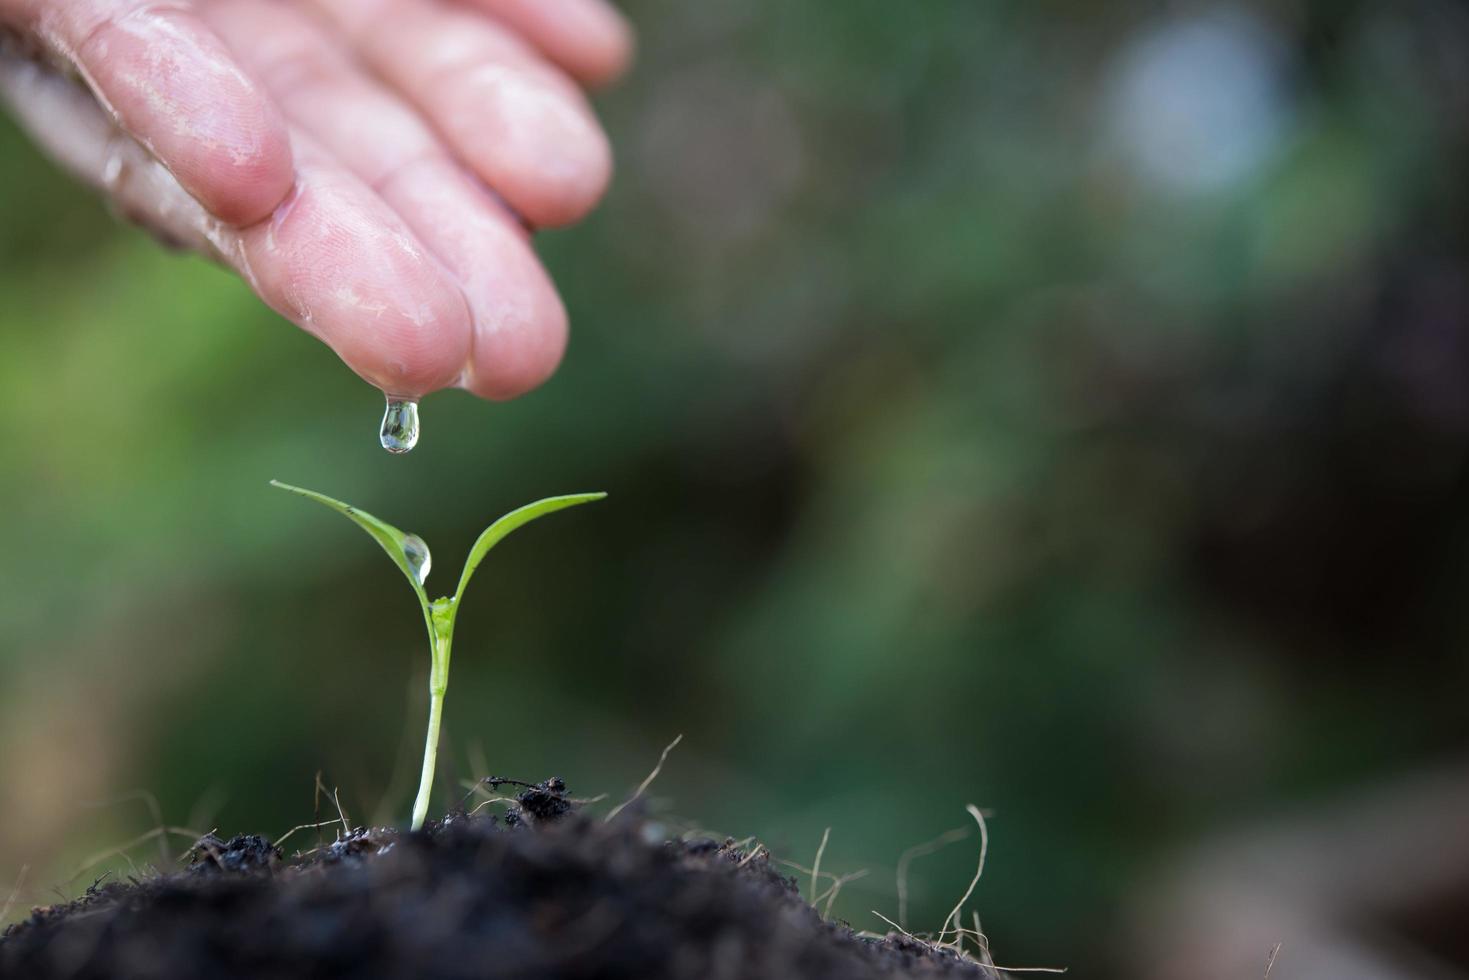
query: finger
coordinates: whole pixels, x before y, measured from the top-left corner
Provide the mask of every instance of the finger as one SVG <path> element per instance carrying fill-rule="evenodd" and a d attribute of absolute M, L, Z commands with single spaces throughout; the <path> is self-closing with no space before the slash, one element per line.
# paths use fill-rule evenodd
<path fill-rule="evenodd" d="M 633 33 L 627 21 L 619 11 L 604 0 L 468 0 L 471 4 L 485 11 L 526 38 L 546 56 L 583 83 L 595 86 L 606 84 L 625 72 L 632 59 L 634 43 Z"/>
<path fill-rule="evenodd" d="M 51 42 L 57 53 L 76 66 L 96 96 L 125 130 L 151 151 L 208 210 L 229 223 L 245 224 L 264 218 L 286 196 L 293 179 L 290 146 L 283 120 L 214 34 L 198 20 L 186 0 L 163 3 L 144 0 L 71 0 L 63 3 L 23 4 L 31 9 L 30 26 Z"/>
<path fill-rule="evenodd" d="M 520 223 L 451 159 L 435 134 L 399 98 L 361 72 L 315 22 L 290 5 L 266 0 L 227 0 L 207 8 L 207 21 L 243 56 L 294 125 L 308 131 L 333 156 L 381 195 L 428 248 L 441 258 L 460 283 L 469 305 L 475 333 L 461 384 L 480 396 L 499 399 L 517 396 L 543 382 L 559 363 L 566 341 L 566 314 Z"/>
<path fill-rule="evenodd" d="M 440 262 L 423 248 L 395 212 L 358 179 L 298 132 L 292 132 L 298 180 L 287 200 L 267 220 L 233 234 L 236 266 L 268 304 L 328 344 L 357 373 L 390 394 L 418 396 L 456 383 L 469 353 L 472 329 L 464 297 Z"/>
<path fill-rule="evenodd" d="M 577 85 L 547 62 L 510 31 L 479 14 L 432 0 L 314 0 L 336 23 L 367 65 L 420 109 L 457 155 L 516 211 L 536 226 L 564 225 L 583 217 L 603 194 L 611 174 L 611 156 L 607 141 Z"/>
<path fill-rule="evenodd" d="M 300 137 L 295 140 L 299 177 L 291 196 L 267 219 L 244 229 L 223 225 L 208 213 L 148 151 L 117 128 L 93 99 L 66 78 L 15 58 L 0 58 L 0 91 L 43 146 L 83 180 L 108 189 L 123 212 L 175 240 L 212 254 L 236 269 L 269 305 L 330 345 L 347 364 L 368 381 L 391 393 L 415 397 L 457 381 L 469 352 L 469 316 L 461 293 L 437 261 L 424 252 L 394 213 L 367 188 Z"/>
<path fill-rule="evenodd" d="M 459 277 L 474 318 L 474 343 L 460 386 L 484 398 L 503 400 L 519 396 L 544 383 L 558 367 L 564 355 L 568 333 L 567 314 L 556 288 L 533 250 L 525 230 L 508 211 L 451 160 L 426 158 L 403 167 L 381 186 L 382 194 Z"/>

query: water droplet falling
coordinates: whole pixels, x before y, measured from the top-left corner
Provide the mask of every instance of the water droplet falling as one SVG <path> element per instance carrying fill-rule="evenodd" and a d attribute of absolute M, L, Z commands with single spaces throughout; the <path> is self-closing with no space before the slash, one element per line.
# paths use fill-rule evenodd
<path fill-rule="evenodd" d="M 389 452 L 396 454 L 406 453 L 414 448 L 419 438 L 418 404 L 416 400 L 396 397 L 389 395 L 386 402 L 386 407 L 380 430 L 380 445 Z"/>
<path fill-rule="evenodd" d="M 402 543 L 403 553 L 420 586 L 424 584 L 429 574 L 432 564 L 431 554 L 425 542 L 415 534 L 406 534 Z"/>

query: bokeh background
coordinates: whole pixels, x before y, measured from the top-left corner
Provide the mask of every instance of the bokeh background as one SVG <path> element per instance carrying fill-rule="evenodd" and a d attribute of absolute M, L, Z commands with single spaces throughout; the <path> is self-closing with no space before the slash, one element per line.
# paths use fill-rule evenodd
<path fill-rule="evenodd" d="M 169 825 L 276 833 L 311 818 L 318 769 L 354 819 L 402 820 L 415 782 L 428 660 L 414 598 L 375 544 L 340 518 L 266 487 L 276 477 L 343 497 L 429 540 L 441 588 L 487 520 L 538 495 L 605 488 L 609 501 L 539 523 L 501 546 L 479 573 L 462 616 L 447 708 L 445 793 L 469 773 L 566 778 L 576 792 L 625 797 L 676 733 L 685 737 L 650 793 L 670 824 L 762 838 L 782 857 L 808 864 L 828 825 L 827 869 L 872 872 L 844 889 L 835 911 L 863 929 L 896 912 L 893 869 L 903 849 L 965 823 L 964 803 L 986 807 L 993 841 L 975 901 L 1001 964 L 1070 966 L 1081 977 L 1133 976 L 1150 954 L 1137 914 L 1166 874 L 1207 842 L 1459 759 L 1469 750 L 1469 565 L 1469 169 L 1469 12 L 1448 0 L 1156 4 L 986 0 L 628 0 L 642 39 L 637 73 L 599 101 L 620 157 L 616 187 L 592 221 L 541 238 L 575 330 L 565 368 L 539 392 L 502 406 L 447 392 L 424 401 L 422 445 L 393 459 L 375 445 L 381 397 L 216 267 L 166 253 L 52 168 L 7 120 L 0 128 L 0 814 L 0 886 L 27 870 L 18 907 L 77 892 L 120 857 L 68 878 L 89 857 L 157 825 L 138 799 L 93 806 L 138 789 L 155 794 Z M 974 870 L 975 838 L 913 864 L 909 927 L 936 928 Z M 162 859 L 153 839 L 128 853 L 139 864 Z"/>

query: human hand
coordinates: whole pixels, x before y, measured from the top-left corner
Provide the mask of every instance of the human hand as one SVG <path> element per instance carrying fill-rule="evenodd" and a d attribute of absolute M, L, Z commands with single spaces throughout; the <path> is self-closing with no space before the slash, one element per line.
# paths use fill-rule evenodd
<path fill-rule="evenodd" d="M 632 37 L 617 11 L 597 0 L 0 0 L 0 24 L 22 40 L 0 55 L 0 92 L 39 142 L 70 169 L 108 194 L 118 209 L 168 239 L 216 257 L 236 270 L 266 303 L 332 347 L 360 376 L 391 394 L 415 397 L 455 384 L 489 399 L 513 398 L 540 383 L 556 368 L 566 344 L 566 313 L 525 228 L 567 224 L 588 213 L 611 176 L 610 148 L 580 88 L 613 79 L 628 63 Z"/>

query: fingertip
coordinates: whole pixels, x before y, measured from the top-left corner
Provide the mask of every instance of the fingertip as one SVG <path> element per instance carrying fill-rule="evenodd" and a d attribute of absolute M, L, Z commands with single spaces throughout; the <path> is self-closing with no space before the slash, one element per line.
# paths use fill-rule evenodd
<path fill-rule="evenodd" d="M 421 276 L 417 284 L 410 283 L 420 270 L 416 268 L 393 270 L 405 278 L 392 297 L 370 297 L 365 305 L 376 308 L 363 317 L 361 304 L 349 305 L 336 332 L 339 337 L 351 332 L 354 338 L 333 344 L 339 355 L 365 378 L 383 390 L 393 394 L 417 396 L 455 385 L 469 356 L 473 326 L 468 307 L 457 287 L 444 275 Z"/>
<path fill-rule="evenodd" d="M 536 307 L 533 313 L 509 329 L 480 329 L 476 332 L 473 356 L 459 384 L 479 397 L 494 401 L 505 401 L 525 394 L 547 381 L 560 365 L 566 350 L 569 332 L 565 308 L 552 289 Z"/>
<path fill-rule="evenodd" d="M 533 226 L 560 226 L 582 219 L 604 195 L 612 173 L 612 150 L 584 94 L 574 80 L 535 50 L 534 39 L 514 32 L 509 26 L 538 23 L 545 35 L 555 23 L 548 18 L 585 10 L 564 0 L 491 6 L 492 18 L 429 0 L 399 0 L 391 23 L 381 18 L 363 20 L 361 5 L 353 0 L 320 0 L 338 23 L 356 38 L 357 49 L 369 66 L 418 106 L 433 123 L 454 155 Z M 588 36 L 597 32 L 566 29 L 564 36 Z M 581 26 L 586 17 L 567 18 Z M 508 23 L 497 22 L 503 12 Z"/>
<path fill-rule="evenodd" d="M 397 307 L 378 315 L 373 321 L 355 323 L 356 328 L 370 331 L 368 348 L 354 366 L 362 376 L 388 393 L 417 396 L 454 385 L 462 373 L 467 358 L 471 325 L 467 309 L 461 297 L 451 288 L 427 290 L 423 301 L 412 309 Z"/>
<path fill-rule="evenodd" d="M 531 246 L 528 234 L 504 205 L 446 157 L 421 159 L 397 170 L 393 178 L 380 186 L 385 200 L 402 215 L 420 239 L 439 256 L 456 279 L 468 303 L 473 323 L 472 346 L 458 383 L 463 389 L 490 400 L 506 400 L 525 393 L 545 382 L 559 365 L 567 345 L 568 315 L 555 286 Z"/>
<path fill-rule="evenodd" d="M 587 215 L 600 201 L 610 182 L 613 166 L 611 149 L 606 136 L 588 112 L 556 86 L 545 84 L 530 73 L 492 65 L 465 78 L 455 97 L 484 107 L 484 125 L 462 130 L 459 143 L 475 170 L 522 216 L 536 227 L 555 227 L 574 223 Z"/>
<path fill-rule="evenodd" d="M 619 10 L 607 3 L 597 2 L 588 4 L 588 28 L 563 55 L 563 61 L 568 71 L 590 87 L 597 88 L 611 84 L 627 72 L 633 63 L 636 52 L 636 36 L 629 21 Z"/>
<path fill-rule="evenodd" d="M 580 146 L 561 145 L 559 149 L 548 146 L 542 154 L 532 150 L 524 156 L 525 165 L 514 181 L 519 187 L 514 190 L 507 188 L 506 195 L 514 204 L 517 210 L 533 227 L 546 228 L 564 227 L 580 221 L 596 208 L 609 187 L 613 170 L 612 154 L 603 135 L 596 131 Z M 533 163 L 537 158 L 543 161 L 540 167 Z"/>
<path fill-rule="evenodd" d="M 384 390 L 398 395 L 417 396 L 456 383 L 469 356 L 473 326 L 465 296 L 436 259 L 423 249 L 393 213 L 354 179 L 343 173 L 303 168 L 301 182 L 273 219 L 247 231 L 250 264 L 262 296 L 278 310 L 327 343 L 358 374 Z"/>
<path fill-rule="evenodd" d="M 474 0 L 480 7 L 525 36 L 547 57 L 584 85 L 595 87 L 610 83 L 625 72 L 632 62 L 635 45 L 635 34 L 628 19 L 608 0 Z"/>

